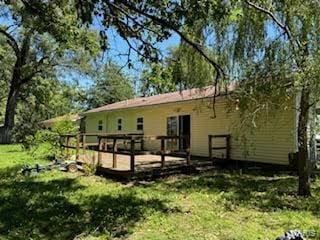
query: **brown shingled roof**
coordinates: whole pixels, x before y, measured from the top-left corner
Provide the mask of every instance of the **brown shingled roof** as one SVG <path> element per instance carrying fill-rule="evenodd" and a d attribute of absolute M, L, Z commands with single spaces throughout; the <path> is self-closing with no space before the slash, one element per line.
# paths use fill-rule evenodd
<path fill-rule="evenodd" d="M 84 114 L 94 113 L 99 112 L 115 110 L 149 106 L 162 104 L 171 103 L 199 99 L 212 97 L 214 96 L 215 88 L 214 86 L 208 86 L 203 88 L 195 88 L 187 90 L 179 91 L 152 96 L 146 97 L 141 97 L 117 102 L 100 107 L 92 109 L 88 111 L 83 113 Z M 225 94 L 225 89 L 217 88 L 216 96 L 222 95 L 224 92 Z M 230 84 L 228 87 L 228 91 L 232 91 L 235 90 L 235 84 Z"/>
<path fill-rule="evenodd" d="M 45 120 L 41 122 L 40 123 L 46 127 L 52 127 L 52 125 L 58 122 L 66 120 L 71 120 L 69 121 L 75 122 L 81 119 L 83 117 L 77 114 L 68 114 L 66 115 L 60 116 L 46 120 Z"/>

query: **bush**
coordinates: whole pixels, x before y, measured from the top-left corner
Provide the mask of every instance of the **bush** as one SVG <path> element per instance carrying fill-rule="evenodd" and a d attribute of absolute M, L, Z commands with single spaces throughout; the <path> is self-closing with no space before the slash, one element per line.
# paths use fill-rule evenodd
<path fill-rule="evenodd" d="M 62 159 L 66 157 L 61 150 L 60 135 L 73 133 L 77 133 L 78 128 L 77 124 L 68 120 L 63 120 L 54 124 L 51 130 L 47 129 L 42 129 L 37 131 L 34 135 L 30 135 L 26 136 L 25 141 L 23 145 L 29 152 L 33 157 L 38 158 L 54 159 L 55 158 L 62 158 Z"/>
<path fill-rule="evenodd" d="M 82 166 L 83 167 L 83 171 L 87 176 L 94 175 L 96 171 L 96 167 L 95 164 L 85 163 L 83 163 Z"/>

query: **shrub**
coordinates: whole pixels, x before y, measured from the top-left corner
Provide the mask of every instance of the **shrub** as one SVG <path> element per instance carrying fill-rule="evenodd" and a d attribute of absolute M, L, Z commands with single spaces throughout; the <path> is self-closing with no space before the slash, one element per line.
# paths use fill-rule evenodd
<path fill-rule="evenodd" d="M 48 159 L 59 158 L 64 158 L 66 157 L 61 150 L 60 135 L 72 133 L 76 133 L 78 129 L 77 124 L 67 119 L 58 122 L 54 124 L 51 130 L 47 129 L 43 129 L 39 130 L 33 135 L 28 135 L 25 139 L 24 145 L 31 155 L 36 158 L 44 158 Z"/>
<path fill-rule="evenodd" d="M 83 163 L 82 168 L 83 166 L 83 171 L 87 176 L 94 175 L 96 171 L 96 167 L 95 164 L 85 163 Z"/>

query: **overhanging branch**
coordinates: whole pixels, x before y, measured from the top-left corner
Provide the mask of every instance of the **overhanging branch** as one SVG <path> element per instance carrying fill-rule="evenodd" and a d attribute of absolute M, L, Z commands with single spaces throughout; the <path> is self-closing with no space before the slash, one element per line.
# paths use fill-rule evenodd
<path fill-rule="evenodd" d="M 246 3 L 251 7 L 259 11 L 264 13 L 271 18 L 280 29 L 282 29 L 287 36 L 289 40 L 289 41 L 293 42 L 294 41 L 300 49 L 301 45 L 300 42 L 296 40 L 293 40 L 293 38 L 292 34 L 288 25 L 282 22 L 276 17 L 274 13 L 273 13 L 269 10 L 265 8 L 250 1 L 246 0 Z"/>
<path fill-rule="evenodd" d="M 220 79 L 221 75 L 225 75 L 224 71 L 220 65 L 214 61 L 205 53 L 203 49 L 190 39 L 178 29 L 178 28 L 167 21 L 150 14 L 137 8 L 131 4 L 125 1 L 121 1 L 122 4 L 129 9 L 145 17 L 150 19 L 154 22 L 173 31 L 177 34 L 189 45 L 193 48 L 203 57 L 215 68 L 216 72 L 216 79 Z"/>
<path fill-rule="evenodd" d="M 5 30 L 1 28 L 0 27 L 0 32 L 2 35 L 6 37 L 7 41 L 7 42 L 11 47 L 14 51 L 17 57 L 21 54 L 20 53 L 19 47 L 14 37 L 11 35 Z"/>

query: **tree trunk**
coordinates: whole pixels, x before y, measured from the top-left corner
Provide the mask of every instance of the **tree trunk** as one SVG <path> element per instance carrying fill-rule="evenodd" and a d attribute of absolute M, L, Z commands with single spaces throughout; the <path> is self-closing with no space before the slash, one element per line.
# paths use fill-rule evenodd
<path fill-rule="evenodd" d="M 17 105 L 19 94 L 19 88 L 11 87 L 10 88 L 9 95 L 8 95 L 6 107 L 5 116 L 5 120 L 4 127 L 9 129 L 11 130 L 14 126 L 15 113 Z"/>
<path fill-rule="evenodd" d="M 15 120 L 15 114 L 19 96 L 20 89 L 20 85 L 16 83 L 18 82 L 18 80 L 14 73 L 14 75 L 11 81 L 10 90 L 7 99 L 5 114 L 5 120 L 4 125 L 1 130 L 0 132 L 1 142 L 2 143 L 8 144 L 12 142 L 12 129 L 14 128 Z"/>
<path fill-rule="evenodd" d="M 310 183 L 310 163 L 308 157 L 308 129 L 309 115 L 309 111 L 310 105 L 309 107 L 310 90 L 308 87 L 304 87 L 301 93 L 300 110 L 298 126 L 298 148 L 299 154 L 298 165 L 299 181 L 299 185 L 298 194 L 302 196 L 311 196 Z"/>

